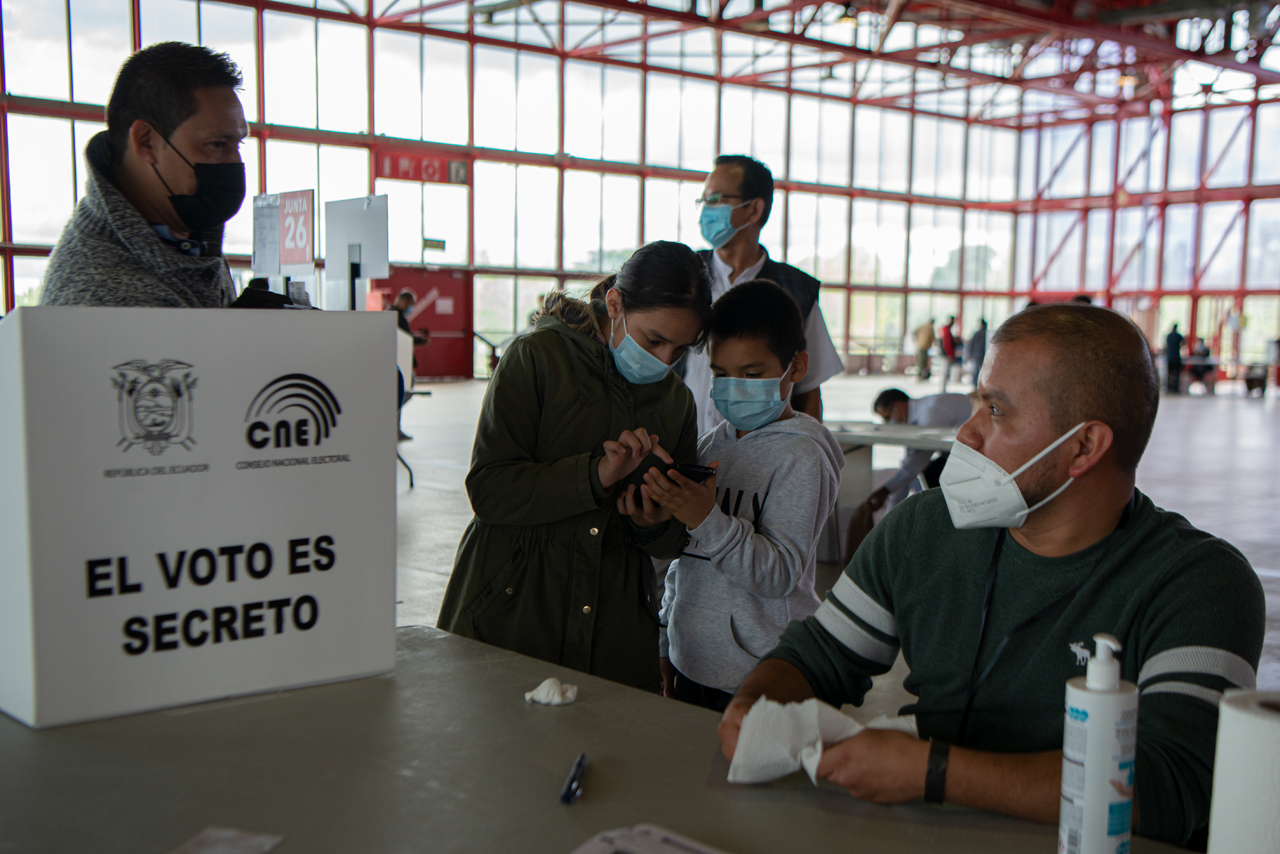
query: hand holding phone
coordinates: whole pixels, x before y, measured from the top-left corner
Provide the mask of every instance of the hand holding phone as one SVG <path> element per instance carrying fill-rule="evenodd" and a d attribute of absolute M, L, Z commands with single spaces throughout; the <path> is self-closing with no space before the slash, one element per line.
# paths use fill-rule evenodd
<path fill-rule="evenodd" d="M 715 469 L 705 466 L 695 464 L 681 463 L 676 463 L 671 466 L 669 466 L 666 473 L 673 470 L 696 483 L 703 483 L 715 473 Z"/>

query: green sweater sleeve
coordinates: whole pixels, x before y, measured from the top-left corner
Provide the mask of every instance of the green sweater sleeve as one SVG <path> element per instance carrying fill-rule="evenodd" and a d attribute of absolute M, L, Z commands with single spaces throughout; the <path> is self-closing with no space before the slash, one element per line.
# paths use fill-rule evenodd
<path fill-rule="evenodd" d="M 536 461 L 535 449 L 542 412 L 545 378 L 539 365 L 536 350 L 518 338 L 503 356 L 490 381 L 481 409 L 466 487 L 476 517 L 486 523 L 508 525 L 536 525 L 556 522 L 600 508 L 609 497 L 601 487 L 595 469 L 600 457 L 588 451 L 550 462 Z"/>

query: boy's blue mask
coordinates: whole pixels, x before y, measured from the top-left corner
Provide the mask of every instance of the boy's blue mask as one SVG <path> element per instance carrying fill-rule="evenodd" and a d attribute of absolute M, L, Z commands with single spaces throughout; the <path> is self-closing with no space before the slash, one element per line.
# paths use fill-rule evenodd
<path fill-rule="evenodd" d="M 780 393 L 782 378 L 749 379 L 726 377 L 715 377 L 712 382 L 711 396 L 717 409 L 736 430 L 751 431 L 776 421 L 786 407 L 790 394 L 784 399 Z"/>
<path fill-rule="evenodd" d="M 745 202 L 736 206 L 726 204 L 706 205 L 702 208 L 699 218 L 700 231 L 705 240 L 711 245 L 712 249 L 719 249 L 729 242 L 741 228 L 736 228 L 731 224 L 732 211 L 750 202 Z"/>
<path fill-rule="evenodd" d="M 613 335 L 613 319 L 611 321 L 609 342 L 615 365 L 619 372 L 628 382 L 639 385 L 645 385 L 655 383 L 663 379 L 672 367 L 663 362 L 636 342 L 627 332 L 625 315 L 623 315 L 624 338 L 616 348 L 612 345 Z"/>

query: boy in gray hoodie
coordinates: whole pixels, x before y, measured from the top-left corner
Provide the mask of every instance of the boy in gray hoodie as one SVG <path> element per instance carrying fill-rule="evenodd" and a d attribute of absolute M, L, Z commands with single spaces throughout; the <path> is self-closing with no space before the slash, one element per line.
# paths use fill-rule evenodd
<path fill-rule="evenodd" d="M 631 490 L 620 499 L 620 509 L 642 527 L 672 516 L 687 526 L 691 540 L 668 571 L 661 611 L 660 651 L 665 695 L 722 711 L 741 681 L 774 646 L 789 622 L 811 616 L 820 606 L 814 588 L 817 538 L 835 503 L 844 457 L 835 439 L 821 423 L 791 408 L 790 391 L 805 375 L 808 363 L 802 317 L 793 299 L 774 283 L 758 279 L 735 287 L 715 302 L 709 340 L 714 402 L 726 421 L 699 438 L 698 461 L 717 470 L 701 485 L 675 471 L 649 470 L 638 496 Z"/>

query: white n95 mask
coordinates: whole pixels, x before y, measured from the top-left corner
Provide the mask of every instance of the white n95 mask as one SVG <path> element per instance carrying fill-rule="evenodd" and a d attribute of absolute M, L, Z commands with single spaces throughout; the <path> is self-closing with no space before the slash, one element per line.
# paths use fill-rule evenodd
<path fill-rule="evenodd" d="M 958 529 L 989 528 L 1020 528 L 1030 513 L 1043 506 L 1063 492 L 1075 480 L 1071 477 L 1058 489 L 1034 506 L 1028 507 L 1015 479 L 1078 431 L 1086 422 L 1081 422 L 1033 457 L 1011 474 L 1007 473 L 996 463 L 958 440 L 954 442 L 947 462 L 938 480 L 954 525 Z"/>

